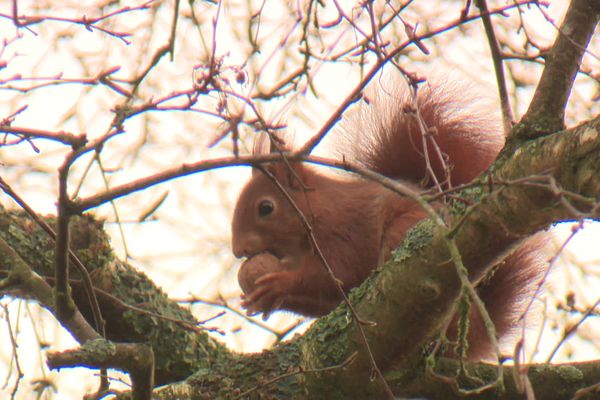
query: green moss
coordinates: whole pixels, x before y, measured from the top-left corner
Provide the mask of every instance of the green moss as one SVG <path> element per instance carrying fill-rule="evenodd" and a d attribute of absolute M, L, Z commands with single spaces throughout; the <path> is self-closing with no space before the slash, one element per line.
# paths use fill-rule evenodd
<path fill-rule="evenodd" d="M 289 399 L 289 393 L 302 394 L 300 383 L 301 374 L 293 374 L 299 370 L 299 351 L 296 343 L 292 342 L 278 346 L 268 353 L 252 355 L 232 355 L 227 361 L 216 364 L 209 368 L 198 369 L 186 382 L 194 387 L 195 392 L 192 398 L 205 399 L 225 399 L 232 398 L 242 395 L 244 399 L 280 399 L 286 392 Z M 258 386 L 260 390 L 254 391 Z"/>
<path fill-rule="evenodd" d="M 45 231 L 26 214 L 18 211 L 10 211 L 0 208 L 1 213 L 0 222 L 0 235 L 34 270 L 44 275 L 53 275 L 54 255 L 54 241 L 49 234 Z M 108 236 L 101 228 L 101 223 L 95 220 L 90 216 L 73 216 L 70 221 L 70 247 L 89 272 L 104 268 L 110 260 L 114 257 Z M 52 216 L 41 217 L 54 230 L 57 220 Z"/>
<path fill-rule="evenodd" d="M 392 252 L 391 261 L 395 263 L 402 262 L 412 255 L 417 254 L 424 247 L 431 243 L 433 237 L 434 221 L 427 219 L 420 222 L 407 232 L 406 237 L 401 246 Z"/>
<path fill-rule="evenodd" d="M 564 366 L 560 366 L 557 371 L 561 379 L 569 384 L 576 383 L 582 381 L 584 377 L 583 373 L 577 368 L 573 366 L 566 365 Z"/>
<path fill-rule="evenodd" d="M 116 345 L 109 341 L 102 339 L 98 339 L 94 340 L 91 340 L 87 342 L 82 346 L 82 350 L 84 350 L 89 354 L 91 359 L 100 359 L 107 358 L 116 354 Z"/>
<path fill-rule="evenodd" d="M 298 338 L 298 344 L 304 356 L 305 366 L 308 368 L 318 368 L 329 365 L 336 365 L 342 363 L 348 356 L 348 349 L 345 340 L 334 340 L 341 336 L 346 335 L 350 327 L 353 322 L 349 312 L 347 306 L 344 304 L 339 306 L 332 312 L 326 316 L 317 320 L 306 334 Z M 318 351 L 315 349 L 323 349 L 323 343 L 331 343 L 326 347 L 326 351 Z"/>
<path fill-rule="evenodd" d="M 23 213 L 12 211 L 6 211 L 2 208 L 0 220 L 0 236 L 28 264 L 31 265 L 40 273 L 40 268 L 42 273 L 50 274 L 54 259 L 54 243 L 50 239 L 47 233 L 43 231 Z"/>
<path fill-rule="evenodd" d="M 385 377 L 389 384 L 395 387 L 403 387 L 411 384 L 415 380 L 422 376 L 426 370 L 426 362 L 430 362 L 432 371 L 434 366 L 433 362 L 434 358 L 430 357 L 431 361 L 427 358 L 422 357 L 414 361 L 417 363 L 408 368 L 404 368 L 392 369 L 385 373 Z"/>

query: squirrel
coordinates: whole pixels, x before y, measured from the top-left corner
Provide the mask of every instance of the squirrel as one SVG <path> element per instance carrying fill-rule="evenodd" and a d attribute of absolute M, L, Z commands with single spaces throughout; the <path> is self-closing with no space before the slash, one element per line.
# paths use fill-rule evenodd
<path fill-rule="evenodd" d="M 318 317 L 334 309 L 343 300 L 340 291 L 313 247 L 309 234 L 298 212 L 302 213 L 310 225 L 312 233 L 333 273 L 345 292 L 361 284 L 375 268 L 390 257 L 391 251 L 400 245 L 408 230 L 428 215 L 414 201 L 390 191 L 376 182 L 358 177 L 328 174 L 300 162 L 272 162 L 261 169 L 253 168 L 251 178 L 240 194 L 232 220 L 232 249 L 236 258 L 248 257 L 239 270 L 238 279 L 245 294 L 242 304 L 251 314 L 262 313 L 265 319 L 276 309 L 287 310 L 307 316 Z M 504 142 L 501 126 L 471 89 L 460 83 L 428 83 L 413 96 L 405 83 L 381 84 L 374 95 L 364 94 L 364 103 L 354 115 L 342 122 L 342 129 L 334 133 L 333 139 L 341 156 L 422 192 L 435 189 L 442 190 L 468 183 L 487 169 L 495 159 Z M 542 256 L 543 239 L 528 240 L 496 266 L 493 275 L 478 283 L 478 291 L 501 339 L 515 330 L 526 308 L 527 299 L 532 297 L 546 272 Z M 479 357 L 491 351 L 482 321 L 476 311 L 472 311 L 469 335 L 469 358 Z M 287 192 L 295 206 L 283 194 L 281 188 Z M 273 182 L 273 178 L 279 182 L 281 189 Z"/>

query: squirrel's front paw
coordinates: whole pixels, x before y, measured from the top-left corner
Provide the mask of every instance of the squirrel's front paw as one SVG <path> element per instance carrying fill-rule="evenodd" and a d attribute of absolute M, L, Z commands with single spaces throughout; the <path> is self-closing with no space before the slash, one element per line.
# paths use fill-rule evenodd
<path fill-rule="evenodd" d="M 242 302 L 242 307 L 246 308 L 249 315 L 252 315 L 263 312 L 263 319 L 265 320 L 269 317 L 271 312 L 281 308 L 289 292 L 290 280 L 289 271 L 280 271 L 268 273 L 258 278 L 254 283 L 254 290 L 245 296 Z"/>
<path fill-rule="evenodd" d="M 280 260 L 270 253 L 261 253 L 250 258 L 243 262 L 238 273 L 238 281 L 244 294 L 242 303 L 242 307 L 246 308 L 249 315 L 252 315 L 263 312 L 263 319 L 267 319 L 271 312 L 279 308 L 282 304 L 285 297 L 289 279 Z"/>

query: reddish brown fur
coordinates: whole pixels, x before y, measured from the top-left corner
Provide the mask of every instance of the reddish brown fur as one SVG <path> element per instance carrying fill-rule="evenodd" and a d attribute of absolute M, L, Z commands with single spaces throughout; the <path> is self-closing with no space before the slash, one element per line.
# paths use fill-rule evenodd
<path fill-rule="evenodd" d="M 449 169 L 452 186 L 469 182 L 480 174 L 492 163 L 504 142 L 499 123 L 486 99 L 475 95 L 475 89 L 465 83 L 441 82 L 421 86 L 417 94 L 416 105 L 405 85 L 388 79 L 383 82 L 374 93 L 365 95 L 367 104 L 359 108 L 343 123 L 341 132 L 336 132 L 335 139 L 340 154 L 386 176 L 411 182 L 426 187 L 435 186 L 430 171 L 443 186 L 449 186 L 446 177 Z M 427 142 L 427 152 L 424 151 L 424 142 Z M 423 126 L 417 118 L 418 113 Z M 441 149 L 442 158 L 437 148 Z"/>
<path fill-rule="evenodd" d="M 392 193 L 375 182 L 354 178 L 350 179 L 325 175 L 303 164 L 294 164 L 274 163 L 266 168 L 280 182 L 307 219 L 325 258 L 346 292 L 363 282 L 375 267 L 390 256 L 389 252 L 400 244 L 409 228 L 427 215 L 415 203 Z M 297 212 L 268 176 L 256 170 L 240 195 L 232 223 L 234 254 L 238 257 L 251 257 L 268 251 L 280 260 L 279 271 L 268 273 L 256 280 L 253 290 L 246 294 L 244 305 L 251 312 L 263 312 L 266 317 L 274 309 L 284 309 L 311 316 L 320 316 L 332 310 L 341 300 L 341 295 L 312 246 L 307 232 Z M 446 187 L 468 182 L 486 169 L 498 153 L 503 139 L 497 128 L 465 93 L 436 88 L 423 90 L 419 95 L 417 108 L 431 136 L 427 136 L 430 169 L 441 186 Z M 388 94 L 390 98 L 382 104 L 381 99 L 372 100 L 371 108 L 353 120 L 352 130 L 346 129 L 337 137 L 339 142 L 346 145 L 343 155 L 389 177 L 425 188 L 435 186 L 424 157 L 421 134 L 409 96 L 400 89 Z M 540 246 L 538 242 L 530 242 L 516 251 L 497 267 L 494 275 L 481 286 L 480 292 L 500 337 L 514 329 L 524 310 L 523 299 L 529 297 L 544 273 L 543 263 L 536 259 Z M 481 357 L 489 352 L 489 344 L 478 317 L 474 312 L 470 337 L 470 357 Z M 275 206 L 273 212 L 265 217 L 258 214 L 258 205 L 266 200 Z M 444 163 L 437 154 L 444 154 Z M 450 183 L 446 171 L 450 170 Z"/>

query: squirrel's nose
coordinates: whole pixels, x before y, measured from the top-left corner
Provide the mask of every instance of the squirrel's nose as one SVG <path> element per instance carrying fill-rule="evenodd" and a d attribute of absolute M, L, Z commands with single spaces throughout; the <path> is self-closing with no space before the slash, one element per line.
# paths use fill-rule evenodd
<path fill-rule="evenodd" d="M 232 242 L 232 250 L 235 257 L 238 258 L 246 257 L 248 256 L 248 252 L 243 243 L 234 239 Z"/>
<path fill-rule="evenodd" d="M 235 242 L 232 247 L 233 253 L 236 258 L 248 257 L 248 253 L 243 247 L 239 246 L 236 246 Z"/>
<path fill-rule="evenodd" d="M 250 233 L 251 234 L 246 234 L 240 237 L 234 236 L 232 240 L 232 246 L 233 254 L 238 258 L 247 257 L 251 257 L 261 252 L 265 251 L 265 249 L 260 236 L 256 234 Z"/>

